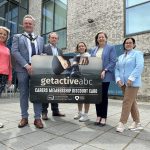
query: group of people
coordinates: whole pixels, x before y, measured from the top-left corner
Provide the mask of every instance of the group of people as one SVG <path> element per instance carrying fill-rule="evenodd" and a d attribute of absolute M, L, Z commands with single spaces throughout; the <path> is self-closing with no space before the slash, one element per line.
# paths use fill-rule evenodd
<path fill-rule="evenodd" d="M 102 60 L 102 70 L 100 73 L 100 77 L 102 81 L 102 100 L 100 104 L 96 104 L 96 111 L 97 117 L 94 125 L 102 126 L 101 127 L 106 125 L 108 108 L 108 91 L 110 82 L 116 80 L 116 82 L 121 89 L 123 93 L 124 97 L 123 96 L 122 110 L 119 124 L 116 128 L 116 131 L 123 132 L 126 124 L 130 114 L 130 112 L 133 119 L 133 122 L 129 129 L 134 130 L 138 129 L 142 129 L 136 98 L 138 90 L 141 85 L 141 76 L 144 65 L 144 60 L 142 52 L 134 49 L 136 47 L 134 38 L 126 38 L 123 43 L 124 52 L 117 60 L 117 58 L 114 46 L 107 43 L 108 38 L 105 32 L 99 32 L 95 37 L 95 47 L 91 49 L 89 53 L 87 51 L 87 47 L 84 42 L 80 42 L 77 44 L 76 51 L 81 59 L 83 56 L 83 60 L 79 60 L 75 56 L 72 67 L 68 61 L 69 60 L 64 59 L 62 51 L 57 47 L 57 43 L 59 38 L 57 33 L 53 32 L 49 34 L 49 44 L 44 46 L 44 41 L 42 37 L 35 35 L 34 30 L 35 23 L 35 19 L 30 15 L 26 15 L 23 19 L 23 25 L 24 33 L 14 35 L 12 43 L 11 54 L 15 61 L 15 70 L 17 74 L 18 83 L 20 96 L 21 119 L 18 125 L 19 129 L 28 125 L 29 89 L 29 85 L 30 77 L 32 74 L 32 68 L 31 59 L 33 55 L 40 55 L 44 53 L 51 55 L 56 56 L 63 69 L 62 71 L 71 68 L 71 75 L 76 77 L 80 77 L 79 67 L 78 65 L 83 63 L 86 59 L 84 61 L 84 57 L 97 57 Z M 11 86 L 12 76 L 12 72 L 11 59 L 10 52 L 6 45 L 7 40 L 9 36 L 9 30 L 5 27 L 0 26 L 0 95 L 5 87 L 7 83 Z M 34 113 L 34 126 L 40 129 L 44 127 L 41 118 L 41 114 L 43 120 L 48 120 L 48 111 L 49 103 L 33 103 Z M 74 118 L 75 119 L 79 119 L 79 121 L 83 122 L 88 120 L 88 113 L 90 104 L 78 104 L 78 111 Z M 61 117 L 66 115 L 59 111 L 58 103 L 51 104 L 52 115 Z M 4 124 L 0 123 L 0 128 L 2 128 Z"/>

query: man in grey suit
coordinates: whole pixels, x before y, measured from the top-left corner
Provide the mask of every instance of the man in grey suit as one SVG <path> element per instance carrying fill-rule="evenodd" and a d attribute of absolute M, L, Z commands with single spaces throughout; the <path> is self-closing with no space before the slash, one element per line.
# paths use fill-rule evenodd
<path fill-rule="evenodd" d="M 18 82 L 20 94 L 20 100 L 21 114 L 22 118 L 18 125 L 19 128 L 26 127 L 24 126 L 28 125 L 28 110 L 29 100 L 28 102 L 29 96 L 29 85 L 30 75 L 32 75 L 32 71 L 31 58 L 33 55 L 39 55 L 43 52 L 44 46 L 44 42 L 43 38 L 34 34 L 35 19 L 30 15 L 26 15 L 23 19 L 23 23 L 24 33 L 14 35 L 12 45 L 12 54 L 15 60 L 15 69 L 17 73 Z M 35 120 L 34 121 L 34 125 L 38 128 L 43 128 L 43 124 L 41 120 L 42 103 L 35 103 L 33 104 L 34 110 L 34 116 Z"/>
<path fill-rule="evenodd" d="M 53 55 L 54 57 L 52 64 L 53 63 L 52 67 L 53 65 L 53 70 L 56 75 L 57 73 L 57 75 L 62 73 L 63 71 L 69 67 L 69 62 L 63 58 L 63 54 L 61 50 L 58 48 L 56 46 L 57 43 L 59 38 L 57 34 L 58 33 L 52 32 L 49 34 L 49 44 L 45 45 L 45 47 L 43 53 L 46 53 L 48 55 Z M 51 106 L 52 114 L 53 116 L 57 116 L 62 117 L 66 115 L 62 113 L 61 114 L 58 107 L 58 103 L 52 103 Z M 42 106 L 42 119 L 44 120 L 48 120 L 48 116 L 47 115 L 48 111 L 49 103 L 43 103 Z"/>

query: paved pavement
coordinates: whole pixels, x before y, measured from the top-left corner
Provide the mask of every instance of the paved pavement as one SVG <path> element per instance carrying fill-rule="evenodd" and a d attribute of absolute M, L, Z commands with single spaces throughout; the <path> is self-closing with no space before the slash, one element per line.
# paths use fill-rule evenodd
<path fill-rule="evenodd" d="M 20 115 L 19 102 L 18 98 L 0 98 L 0 122 L 3 122 L 5 126 L 4 128 L 0 129 L 0 150 L 60 150 L 58 149 L 65 150 L 135 150 L 150 150 L 150 102 L 140 102 L 139 104 L 142 123 L 144 130 L 136 132 L 127 130 L 123 133 L 118 133 L 114 130 L 119 120 L 121 109 L 121 101 L 115 100 L 109 100 L 109 107 L 108 114 L 107 125 L 103 127 L 93 125 L 96 117 L 94 104 L 90 106 L 89 116 L 90 120 L 84 123 L 78 121 L 73 119 L 73 117 L 77 111 L 77 104 L 60 104 L 60 110 L 67 115 L 63 118 L 57 117 L 52 117 L 50 109 L 49 107 L 49 120 L 44 122 L 45 129 L 36 129 L 33 124 L 33 113 L 32 104 L 30 104 L 29 113 L 30 113 L 29 120 L 30 125 L 24 128 L 20 129 L 17 126 L 20 119 Z M 127 125 L 131 124 L 131 117 Z"/>

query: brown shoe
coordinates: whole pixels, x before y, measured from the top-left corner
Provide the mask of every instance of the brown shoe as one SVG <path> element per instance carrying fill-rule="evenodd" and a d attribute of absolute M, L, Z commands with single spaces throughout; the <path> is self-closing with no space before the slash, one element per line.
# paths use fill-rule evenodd
<path fill-rule="evenodd" d="M 22 128 L 28 125 L 28 119 L 26 118 L 22 118 L 19 124 L 18 123 L 18 128 Z"/>
<path fill-rule="evenodd" d="M 43 128 L 43 124 L 41 120 L 42 119 L 35 119 L 34 122 L 34 126 L 35 124 L 36 128 L 42 129 Z"/>
<path fill-rule="evenodd" d="M 58 112 L 55 113 L 54 111 L 52 115 L 54 116 L 65 117 L 65 114 Z"/>
<path fill-rule="evenodd" d="M 43 113 L 42 116 L 43 121 L 44 120 L 48 120 L 48 118 L 47 113 Z"/>

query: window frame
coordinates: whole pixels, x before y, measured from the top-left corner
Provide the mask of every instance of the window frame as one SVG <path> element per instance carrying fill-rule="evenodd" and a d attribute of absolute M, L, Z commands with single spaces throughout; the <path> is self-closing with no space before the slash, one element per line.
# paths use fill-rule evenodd
<path fill-rule="evenodd" d="M 17 6 L 18 8 L 17 12 L 18 10 L 17 22 L 17 34 L 19 30 L 19 22 L 20 14 L 19 11 L 20 13 L 20 8 L 22 8 L 26 10 L 27 10 L 27 15 L 29 12 L 29 0 L 27 2 L 27 8 L 21 6 L 20 2 L 15 1 L 11 0 L 7 0 L 8 2 L 7 13 L 10 9 L 10 7 L 12 4 Z M 10 20 L 8 18 L 7 16 L 6 22 L 5 26 L 6 25 L 7 27 Z"/>
<path fill-rule="evenodd" d="M 149 30 L 141 31 L 133 33 L 128 33 L 130 34 L 125 33 L 127 32 L 126 28 L 127 30 L 127 24 L 126 26 L 127 21 L 126 18 L 127 16 L 126 15 L 127 9 L 134 8 L 138 6 L 140 6 L 147 3 L 150 3 L 149 1 L 140 3 L 138 4 L 136 4 L 132 6 L 127 7 L 126 5 L 126 1 L 128 0 L 124 0 L 124 37 L 126 37 L 138 35 L 143 34 L 150 33 L 150 28 Z"/>
<path fill-rule="evenodd" d="M 20 13 L 19 13 L 21 8 L 26 10 L 28 15 L 29 11 L 29 0 L 27 0 L 27 8 L 22 6 L 21 5 L 19 2 L 11 0 L 7 0 L 7 4 L 8 3 L 6 8 L 5 9 L 5 13 L 4 13 L 6 20 L 5 24 L 4 22 L 3 25 L 4 26 L 5 26 L 9 28 L 8 25 L 9 27 L 9 21 L 11 20 L 9 20 L 7 15 L 6 14 L 10 11 L 11 11 L 10 7 L 11 5 L 15 5 L 17 8 L 17 14 L 18 12 L 16 27 L 16 32 L 14 33 L 10 32 L 10 36 L 8 41 L 7 44 L 9 48 L 11 48 L 11 44 L 13 35 L 19 33 L 20 33 L 19 30 L 19 25 L 23 25 L 21 24 L 19 24 Z"/>
<path fill-rule="evenodd" d="M 60 31 L 66 30 L 66 36 L 67 34 L 67 15 L 66 18 L 66 27 L 64 27 L 60 29 L 55 30 L 55 19 L 54 21 L 55 17 L 55 4 L 56 6 L 55 1 L 57 0 L 53 0 L 54 2 L 54 7 L 53 12 L 54 10 L 53 15 L 53 21 L 54 19 L 53 24 L 53 31 L 47 32 L 48 33 L 43 33 L 43 25 L 45 24 L 41 23 L 41 36 L 45 36 L 52 32 L 56 32 L 56 33 Z M 43 14 L 43 11 L 44 3 L 46 3 L 50 0 L 46 0 L 43 2 L 42 0 L 42 3 L 41 8 L 42 6 L 41 11 L 42 9 L 41 14 L 41 19 L 44 19 L 42 18 Z M 67 47 L 67 37 L 66 39 L 66 43 L 65 47 L 61 47 L 61 49 L 66 49 Z M 68 0 L 67 1 L 66 11 L 68 12 Z M 44 38 L 44 42 L 47 40 L 49 39 L 47 39 L 45 40 Z"/>

